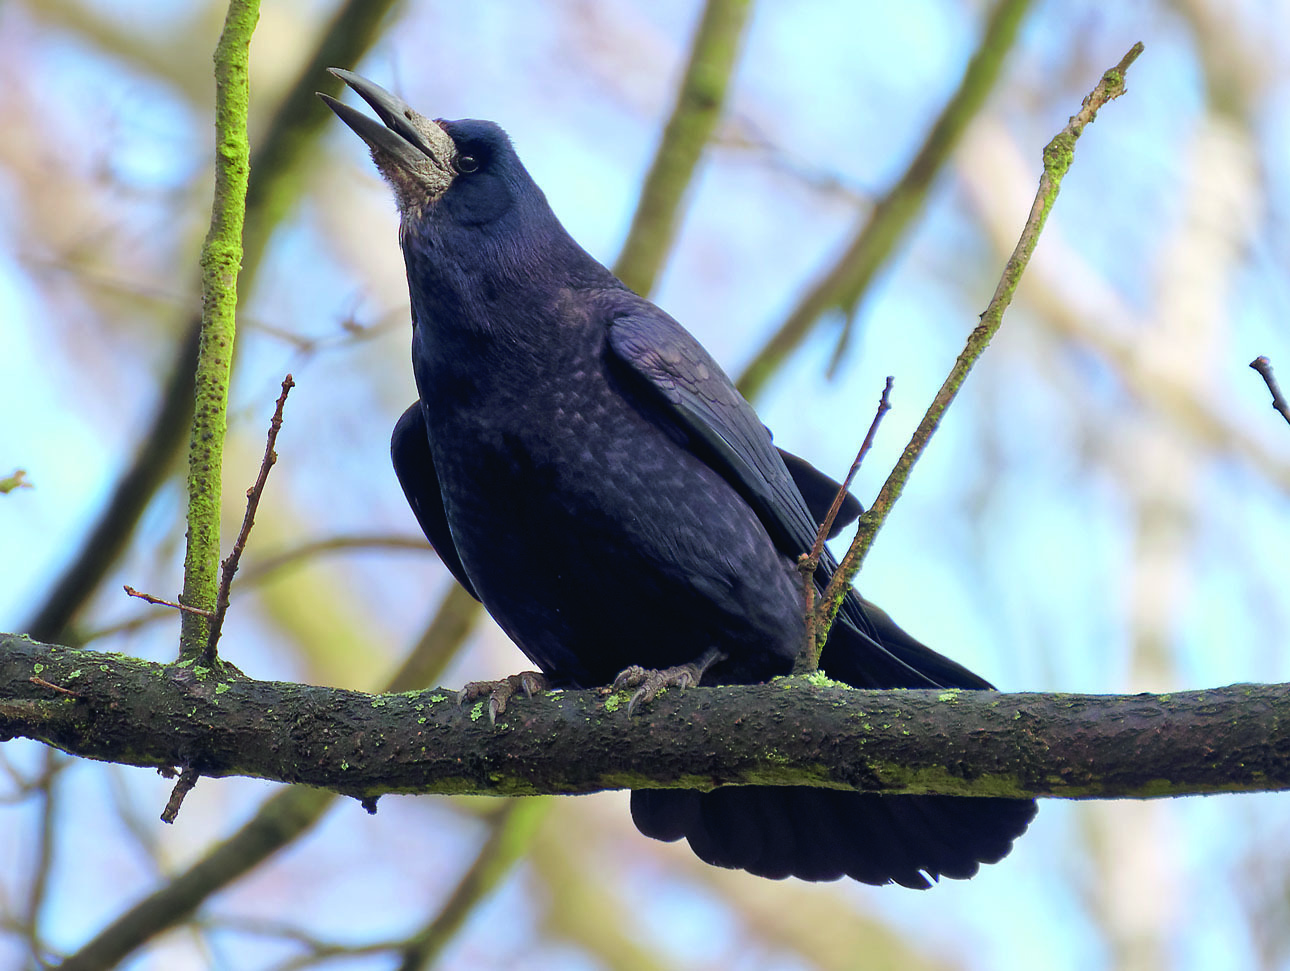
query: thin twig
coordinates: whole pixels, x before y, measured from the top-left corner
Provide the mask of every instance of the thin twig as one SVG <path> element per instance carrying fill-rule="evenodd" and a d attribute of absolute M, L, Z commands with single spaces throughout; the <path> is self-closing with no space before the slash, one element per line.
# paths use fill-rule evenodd
<path fill-rule="evenodd" d="M 1272 396 L 1272 406 L 1290 424 L 1290 404 L 1284 396 L 1274 375 L 1270 359 L 1261 355 L 1251 362 L 1250 367 L 1258 372 L 1265 382 Z"/>
<path fill-rule="evenodd" d="M 885 415 L 890 409 L 889 397 L 894 381 L 893 376 L 887 376 L 876 412 L 854 460 L 838 490 L 824 520 L 820 525 L 810 556 L 817 565 L 825 544 L 856 475 L 864 459 L 874 442 L 877 431 Z"/>
<path fill-rule="evenodd" d="M 30 683 L 74 698 L 80 697 L 79 693 L 75 691 L 50 682 L 38 676 L 33 676 L 29 678 Z"/>
<path fill-rule="evenodd" d="M 186 765 L 182 770 L 174 786 L 167 804 L 160 817 L 162 821 L 168 824 L 173 824 L 186 796 L 195 786 L 199 777 L 198 771 Z"/>
<path fill-rule="evenodd" d="M 1018 242 L 1003 271 L 996 291 L 947 377 L 870 508 L 861 517 L 857 534 L 824 592 L 821 607 L 825 615 L 819 635 L 825 638 L 876 534 L 902 491 L 909 475 L 969 373 L 1001 325 L 1004 312 L 1009 305 L 1059 191 L 1061 181 L 1071 164 L 1075 142 L 1103 105 L 1125 93 L 1124 73 L 1143 51 L 1142 42 L 1136 43 L 1115 67 L 1107 71 L 1063 129 L 1043 151 L 1044 169 L 1032 207 Z"/>
<path fill-rule="evenodd" d="M 818 566 L 818 555 L 813 553 L 802 554 L 797 558 L 796 565 L 803 587 L 803 606 L 805 627 L 802 646 L 795 660 L 793 674 L 809 673 L 818 667 L 818 653 L 813 646 L 817 643 L 818 615 L 816 604 L 815 571 Z"/>
<path fill-rule="evenodd" d="M 854 460 L 817 532 L 815 541 L 810 552 L 799 558 L 798 568 L 802 575 L 805 603 L 806 635 L 793 673 L 808 673 L 818 668 L 818 658 L 825 639 L 817 634 L 821 624 L 827 621 L 824 611 L 817 609 L 815 601 L 815 574 L 827 540 L 849 490 L 852 482 L 875 439 L 877 431 L 885 415 L 890 409 L 889 397 L 894 381 L 893 376 L 888 376 L 875 414 Z"/>
<path fill-rule="evenodd" d="M 267 435 L 266 446 L 256 481 L 247 491 L 247 506 L 239 533 L 229 556 L 223 561 L 221 578 L 208 640 L 202 662 L 209 667 L 216 657 L 218 642 L 229 603 L 231 585 L 254 523 L 254 518 L 271 469 L 278 459 L 274 446 L 283 421 L 283 409 L 290 390 L 295 384 L 291 374 L 287 374 L 281 384 L 281 394 L 277 400 Z"/>
<path fill-rule="evenodd" d="M 141 599 L 151 604 L 170 607 L 181 612 L 194 614 L 207 618 L 212 617 L 212 612 L 207 610 L 182 603 L 163 599 L 140 591 L 129 585 L 124 585 L 123 589 L 129 596 Z"/>

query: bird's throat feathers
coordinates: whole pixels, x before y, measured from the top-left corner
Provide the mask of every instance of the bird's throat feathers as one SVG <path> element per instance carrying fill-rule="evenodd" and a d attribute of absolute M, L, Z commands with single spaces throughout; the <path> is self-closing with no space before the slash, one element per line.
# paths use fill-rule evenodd
<path fill-rule="evenodd" d="M 623 285 L 571 238 L 550 209 L 536 185 L 488 222 L 468 221 L 452 211 L 450 193 L 414 215 L 405 213 L 399 231 L 410 287 L 414 321 L 447 338 L 450 332 L 524 341 L 538 336 L 530 331 L 535 322 L 520 309 L 544 306 L 569 290 L 616 288 Z"/>

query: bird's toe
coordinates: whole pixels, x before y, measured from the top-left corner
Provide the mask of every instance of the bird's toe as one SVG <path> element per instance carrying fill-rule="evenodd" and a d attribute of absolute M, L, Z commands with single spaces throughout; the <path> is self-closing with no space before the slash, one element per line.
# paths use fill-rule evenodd
<path fill-rule="evenodd" d="M 620 672 L 613 682 L 613 689 L 618 690 L 637 689 L 629 700 L 627 710 L 629 716 L 633 713 L 638 704 L 650 704 L 663 689 L 670 687 L 686 688 L 698 685 L 709 667 L 727 656 L 713 647 L 693 662 L 662 669 L 647 669 L 637 665 L 632 665 Z"/>
<path fill-rule="evenodd" d="M 458 693 L 457 700 L 459 705 L 487 696 L 489 700 L 488 708 L 490 723 L 496 724 L 497 716 L 505 712 L 508 701 L 518 692 L 522 691 L 526 699 L 548 690 L 549 684 L 544 675 L 535 671 L 525 671 L 497 681 L 483 681 L 467 683 Z"/>

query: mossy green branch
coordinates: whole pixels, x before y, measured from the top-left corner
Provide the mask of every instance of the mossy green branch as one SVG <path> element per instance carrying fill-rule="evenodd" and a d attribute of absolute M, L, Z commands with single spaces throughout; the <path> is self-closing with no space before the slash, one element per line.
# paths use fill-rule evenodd
<path fill-rule="evenodd" d="M 613 270 L 633 290 L 645 296 L 651 292 L 674 239 L 683 198 L 692 181 L 695 168 L 719 120 L 751 5 L 750 0 L 708 0 L 691 47 L 688 64 L 676 101 L 640 195 L 629 233 Z"/>
<path fill-rule="evenodd" d="M 513 701 L 496 725 L 456 703 L 453 689 L 380 695 L 235 677 L 197 677 L 193 668 L 68 648 L 0 634 L 0 739 L 26 736 L 82 757 L 148 767 L 183 765 L 205 777 L 243 775 L 328 789 L 367 801 L 389 792 L 508 795 L 573 794 L 616 788 L 680 787 L 706 790 L 722 784 L 807 785 L 868 792 L 1021 797 L 1106 798 L 1290 789 L 1290 685 L 1235 685 L 1201 691 L 1115 696 L 928 690 L 872 691 L 785 677 L 767 684 L 671 690 L 634 715 L 607 708 L 603 690 L 564 691 Z M 310 821 L 321 806 L 302 806 L 298 817 Z"/>
<path fill-rule="evenodd" d="M 188 530 L 182 603 L 206 611 L 215 611 L 219 573 L 222 464 L 229 382 L 232 368 L 237 302 L 237 281 L 242 259 L 242 237 L 250 167 L 247 122 L 249 107 L 249 44 L 258 18 L 259 0 L 231 0 L 223 29 L 215 51 L 215 187 L 210 228 L 201 255 L 202 285 L 202 322 L 195 379 L 195 402 L 190 438 L 188 485 Z M 201 657 L 206 664 L 213 663 L 213 646 L 209 645 L 209 617 L 185 611 L 182 619 L 180 653 L 183 658 Z"/>
<path fill-rule="evenodd" d="M 750 399 L 757 395 L 790 354 L 801 345 L 823 315 L 839 307 L 853 317 L 855 309 L 877 272 L 909 230 L 925 202 L 930 187 L 997 82 L 1007 54 L 1012 47 L 1031 0 L 999 0 L 990 15 L 979 44 L 953 96 L 948 100 L 904 174 L 875 204 L 845 252 L 806 293 L 770 339 L 746 367 L 737 382 L 740 392 Z M 838 346 L 840 355 L 850 328 L 849 318 Z"/>
<path fill-rule="evenodd" d="M 873 503 L 860 518 L 857 534 L 819 603 L 818 641 L 821 645 L 881 525 L 902 492 L 909 475 L 973 367 L 1001 325 L 1003 315 L 1028 264 L 1059 191 L 1061 180 L 1071 165 L 1075 142 L 1103 105 L 1124 93 L 1124 73 L 1143 51 L 1141 41 L 1130 50 L 1117 66 L 1107 71 L 1062 131 L 1049 142 L 1043 153 L 1043 171 L 1031 211 L 1015 248 L 1005 267 L 994 294 L 950 372 Z"/>
<path fill-rule="evenodd" d="M 94 525 L 85 534 L 79 548 L 24 628 L 37 639 L 62 640 L 68 637 L 65 629 L 100 583 L 132 535 L 141 514 L 161 484 L 166 481 L 190 424 L 200 318 L 185 316 L 174 322 L 174 330 L 185 335 L 175 348 L 166 381 L 147 429 L 139 436 L 137 453 L 111 490 L 110 497 Z M 377 39 L 394 0 L 344 0 L 264 132 L 264 140 L 256 150 L 248 192 L 240 289 L 248 288 L 273 229 L 298 197 L 304 183 L 298 172 L 331 114 L 319 109 L 314 91 L 334 91 L 341 83 L 323 70 L 330 64 L 356 64 Z"/>

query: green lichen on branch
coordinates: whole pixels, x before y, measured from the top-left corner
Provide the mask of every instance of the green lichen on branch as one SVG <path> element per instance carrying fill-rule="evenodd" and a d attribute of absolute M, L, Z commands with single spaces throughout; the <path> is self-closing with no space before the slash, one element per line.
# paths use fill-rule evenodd
<path fill-rule="evenodd" d="M 7 476 L 0 476 L 0 495 L 8 493 L 21 488 L 32 488 L 31 484 L 26 478 L 26 471 L 20 468 L 15 470 Z"/>
<path fill-rule="evenodd" d="M 201 254 L 202 286 L 202 322 L 195 379 L 195 401 L 190 437 L 188 484 L 188 531 L 182 604 L 214 612 L 218 587 L 220 545 L 221 477 L 229 382 L 232 368 L 237 302 L 237 280 L 242 258 L 242 240 L 250 166 L 247 121 L 249 106 L 249 44 L 258 18 L 259 0 L 231 0 L 215 56 L 215 188 L 210 227 Z M 180 657 L 202 657 L 208 665 L 214 661 L 209 643 L 210 617 L 186 612 L 182 613 Z"/>
<path fill-rule="evenodd" d="M 432 695 L 451 697 L 449 689 L 381 695 L 244 678 L 198 679 L 192 666 L 164 665 L 0 635 L 0 738 L 29 737 L 82 757 L 148 767 L 183 765 L 206 777 L 242 775 L 313 786 L 368 800 L 387 792 L 507 795 L 574 794 L 623 787 L 707 788 L 727 784 L 807 785 L 858 791 L 976 796 L 1137 797 L 1290 789 L 1290 685 L 1249 685 L 1158 695 L 1109 696 L 925 690 L 876 691 L 833 687 L 801 677 L 765 684 L 670 691 L 634 715 L 608 710 L 602 690 L 566 691 L 511 701 L 505 725 L 493 726 L 471 706 L 426 703 Z"/>

